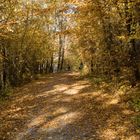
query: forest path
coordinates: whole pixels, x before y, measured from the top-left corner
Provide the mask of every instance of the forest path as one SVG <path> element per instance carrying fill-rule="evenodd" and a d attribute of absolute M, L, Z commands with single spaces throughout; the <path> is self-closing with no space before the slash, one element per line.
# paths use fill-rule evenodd
<path fill-rule="evenodd" d="M 120 100 L 119 96 L 112 94 L 108 92 L 104 92 L 92 86 L 88 79 L 81 79 L 78 73 L 65 73 L 61 74 L 52 74 L 17 89 L 15 94 L 8 105 L 2 108 L 1 106 L 0 122 L 1 122 L 0 128 L 0 132 L 1 136 L 0 139 L 5 140 L 139 140 L 139 137 L 135 135 L 134 129 L 130 121 L 130 117 L 133 113 L 132 111 L 128 110 Z"/>

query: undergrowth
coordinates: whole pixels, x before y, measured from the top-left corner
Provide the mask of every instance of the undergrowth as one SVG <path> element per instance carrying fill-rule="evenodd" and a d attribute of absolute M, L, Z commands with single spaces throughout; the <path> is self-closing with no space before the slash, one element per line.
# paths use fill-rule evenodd
<path fill-rule="evenodd" d="M 133 120 L 137 127 L 137 130 L 140 134 L 140 85 L 139 85 L 136 87 L 131 91 L 130 92 L 129 97 L 129 101 L 128 102 L 130 107 L 135 111 L 137 115 L 136 114 L 133 118 Z"/>
<path fill-rule="evenodd" d="M 102 90 L 103 91 L 110 91 L 107 93 L 116 94 L 120 94 L 122 100 L 127 106 L 128 104 L 129 109 L 133 110 L 135 112 L 134 115 L 133 117 L 132 115 L 132 121 L 135 125 L 136 126 L 136 130 L 139 134 L 140 132 L 140 83 L 137 83 L 137 86 L 133 87 L 131 85 L 130 81 L 126 80 L 122 80 L 118 78 L 110 79 L 106 77 L 98 77 L 90 75 L 89 75 L 87 76 L 86 76 L 94 87 L 96 86 L 97 88 Z"/>

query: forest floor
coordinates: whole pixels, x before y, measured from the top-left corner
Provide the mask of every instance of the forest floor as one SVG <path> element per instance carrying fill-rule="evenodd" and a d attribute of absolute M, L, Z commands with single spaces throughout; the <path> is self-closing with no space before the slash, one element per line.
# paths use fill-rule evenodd
<path fill-rule="evenodd" d="M 78 73 L 63 73 L 61 74 L 52 74 L 41 78 L 26 85 L 16 89 L 13 91 L 15 92 L 9 100 L 3 104 L 1 104 L 0 121 L 0 140 L 140 140 L 139 136 L 135 130 L 135 127 L 130 118 L 136 113 L 129 109 L 128 107 L 121 98 L 122 94 L 117 93 L 113 93 L 109 90 L 98 89 L 98 86 L 93 86 L 87 78 L 80 78 Z"/>

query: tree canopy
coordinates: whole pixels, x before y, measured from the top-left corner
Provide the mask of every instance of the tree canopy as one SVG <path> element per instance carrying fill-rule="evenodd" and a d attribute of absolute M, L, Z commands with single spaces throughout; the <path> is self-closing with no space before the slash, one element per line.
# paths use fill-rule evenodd
<path fill-rule="evenodd" d="M 8 85 L 16 86 L 21 84 L 34 78 L 39 74 L 49 73 L 52 72 L 70 70 L 78 70 L 80 63 L 83 63 L 83 70 L 85 73 L 89 73 L 93 75 L 106 76 L 110 78 L 117 77 L 129 79 L 132 85 L 135 85 L 140 78 L 140 48 L 139 50 L 140 44 L 140 4 L 139 0 L 132 1 L 130 0 L 118 0 L 114 1 L 106 0 L 105 1 L 99 0 L 91 1 L 93 0 L 54 0 L 50 1 L 44 0 L 2 0 L 0 7 L 1 11 L 0 18 L 1 16 L 0 25 L 0 75 L 1 78 L 0 83 L 0 89 L 2 94 Z"/>

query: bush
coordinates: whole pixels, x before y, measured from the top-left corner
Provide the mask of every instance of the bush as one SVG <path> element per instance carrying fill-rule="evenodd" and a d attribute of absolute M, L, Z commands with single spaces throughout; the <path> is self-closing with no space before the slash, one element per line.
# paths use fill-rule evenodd
<path fill-rule="evenodd" d="M 133 98 L 130 102 L 130 104 L 134 109 L 137 113 L 138 112 L 140 111 L 140 98 Z"/>

